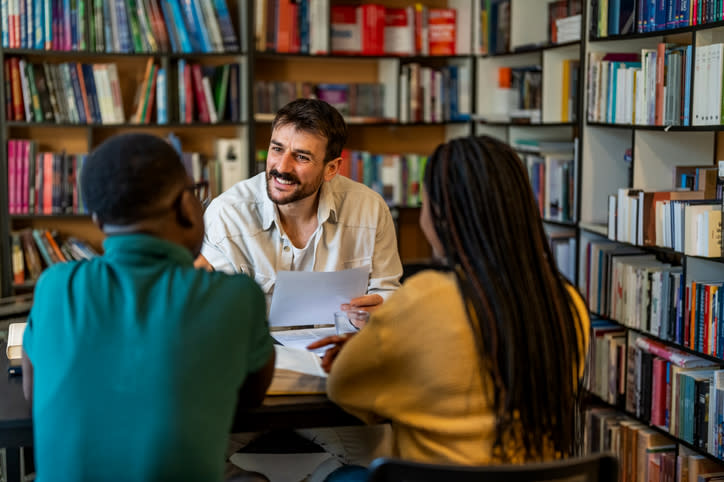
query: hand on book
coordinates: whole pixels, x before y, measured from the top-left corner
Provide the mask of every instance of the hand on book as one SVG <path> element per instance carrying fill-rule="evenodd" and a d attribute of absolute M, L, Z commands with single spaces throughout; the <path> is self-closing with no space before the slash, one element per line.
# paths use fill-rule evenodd
<path fill-rule="evenodd" d="M 307 349 L 311 350 L 323 347 L 329 345 L 333 345 L 326 350 L 321 363 L 322 368 L 326 373 L 330 372 L 334 361 L 345 343 L 354 336 L 354 333 L 348 333 L 343 335 L 334 335 L 323 338 L 307 346 Z"/>

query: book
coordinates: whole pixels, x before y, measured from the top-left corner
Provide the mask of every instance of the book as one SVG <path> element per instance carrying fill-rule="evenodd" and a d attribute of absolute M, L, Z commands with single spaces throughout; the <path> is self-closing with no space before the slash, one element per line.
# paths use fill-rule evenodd
<path fill-rule="evenodd" d="M 9 361 L 8 368 L 8 372 L 11 374 L 16 374 L 17 368 L 21 366 L 23 353 L 23 336 L 27 323 L 28 322 L 20 322 L 18 323 L 10 323 L 8 330 L 8 339 L 6 349 L 6 355 Z"/>

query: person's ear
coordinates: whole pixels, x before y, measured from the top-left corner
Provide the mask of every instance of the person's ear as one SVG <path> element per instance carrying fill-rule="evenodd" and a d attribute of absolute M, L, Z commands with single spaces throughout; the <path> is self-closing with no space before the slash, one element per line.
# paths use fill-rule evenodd
<path fill-rule="evenodd" d="M 192 228 L 196 223 L 203 222 L 202 218 L 200 215 L 200 203 L 193 193 L 186 189 L 181 195 L 181 199 L 176 214 L 177 221 L 179 225 L 185 228 Z"/>
<path fill-rule="evenodd" d="M 342 157 L 338 157 L 325 164 L 324 171 L 324 180 L 329 181 L 334 178 L 334 177 L 339 171 L 341 162 L 343 162 Z"/>

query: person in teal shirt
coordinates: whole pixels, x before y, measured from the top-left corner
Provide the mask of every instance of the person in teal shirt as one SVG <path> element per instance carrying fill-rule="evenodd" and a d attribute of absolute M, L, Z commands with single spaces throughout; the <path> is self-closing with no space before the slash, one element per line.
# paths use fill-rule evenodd
<path fill-rule="evenodd" d="M 161 138 L 137 133 L 111 137 L 89 155 L 80 173 L 82 198 L 95 223 L 105 232 L 104 255 L 89 261 L 61 263 L 48 268 L 39 279 L 24 338 L 24 385 L 26 396 L 32 400 L 37 481 L 221 481 L 228 436 L 236 416 L 261 403 L 272 376 L 274 361 L 273 341 L 268 331 L 264 294 L 248 276 L 194 269 L 193 260 L 199 253 L 204 233 L 203 210 L 177 152 Z"/>

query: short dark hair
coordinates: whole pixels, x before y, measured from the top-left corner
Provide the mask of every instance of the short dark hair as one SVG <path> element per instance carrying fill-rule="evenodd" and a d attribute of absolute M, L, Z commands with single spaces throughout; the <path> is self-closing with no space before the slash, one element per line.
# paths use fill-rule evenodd
<path fill-rule="evenodd" d="M 106 140 L 90 153 L 84 163 L 80 175 L 80 183 L 81 195 L 87 210 L 97 216 L 98 220 L 105 224 L 128 225 L 156 215 L 159 202 L 180 186 L 186 183 L 188 176 L 177 151 L 163 139 L 149 134 L 139 133 L 129 133 L 114 136 Z"/>
<path fill-rule="evenodd" d="M 292 125 L 299 130 L 316 133 L 326 138 L 327 143 L 324 162 L 326 163 L 340 156 L 348 135 L 347 126 L 342 115 L 331 105 L 321 99 L 296 99 L 287 104 L 278 111 L 272 123 L 272 131 L 277 127 Z"/>

